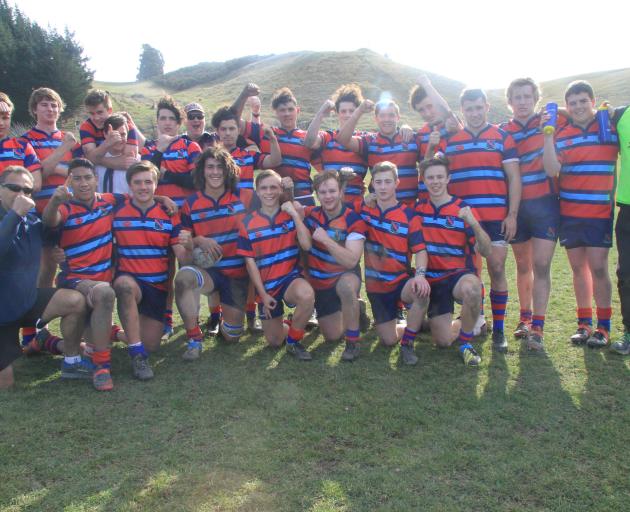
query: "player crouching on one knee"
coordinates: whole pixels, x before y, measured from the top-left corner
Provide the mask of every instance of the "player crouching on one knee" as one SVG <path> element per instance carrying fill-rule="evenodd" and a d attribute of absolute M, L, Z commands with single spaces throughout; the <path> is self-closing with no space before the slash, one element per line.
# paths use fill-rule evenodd
<path fill-rule="evenodd" d="M 243 332 L 244 314 L 249 282 L 244 257 L 237 255 L 238 232 L 246 211 L 238 196 L 238 167 L 228 151 L 222 146 L 214 146 L 206 149 L 197 161 L 193 174 L 193 180 L 198 192 L 185 200 L 181 214 L 182 226 L 191 232 L 180 236 L 180 243 L 194 245 L 193 265 L 181 267 L 175 278 L 175 292 L 177 305 L 189 340 L 183 359 L 190 361 L 198 359 L 202 349 L 203 336 L 198 323 L 198 316 L 201 294 L 206 295 L 218 292 L 223 313 L 219 328 L 220 337 L 226 341 L 237 342 Z"/>
<path fill-rule="evenodd" d="M 416 205 L 416 212 L 422 219 L 422 231 L 428 254 L 428 261 L 426 275 L 431 287 L 428 315 L 433 343 L 441 347 L 448 347 L 457 339 L 460 355 L 467 366 L 477 366 L 482 360 L 471 344 L 474 326 L 480 312 L 482 295 L 482 283 L 474 271 L 472 257 L 475 252 L 486 258 L 491 250 L 491 240 L 481 226 L 470 207 L 462 200 L 449 194 L 447 188 L 450 180 L 448 160 L 440 155 L 422 162 L 420 168 L 430 199 L 421 201 Z M 455 300 L 462 304 L 461 315 L 461 327 L 457 334 L 456 329 L 460 323 L 452 321 Z"/>
<path fill-rule="evenodd" d="M 345 334 L 346 346 L 341 358 L 346 361 L 353 361 L 359 355 L 359 302 L 358 297 L 361 284 L 359 261 L 363 252 L 366 231 L 367 227 L 359 215 L 343 203 L 344 189 L 341 176 L 337 171 L 329 170 L 319 174 L 314 178 L 313 185 L 321 206 L 304 208 L 305 224 L 311 233 L 313 244 L 307 256 L 307 263 L 309 271 L 309 281 L 315 290 L 315 305 L 320 330 L 326 340 L 338 340 Z"/>
<path fill-rule="evenodd" d="M 430 286 L 425 277 L 428 257 L 422 234 L 421 220 L 412 209 L 399 202 L 396 197 L 396 190 L 399 183 L 397 166 L 391 162 L 386 161 L 376 164 L 371 170 L 376 202 L 374 206 L 364 203 L 361 208 L 361 216 L 367 225 L 367 236 L 365 244 L 365 271 L 367 295 L 370 301 L 378 335 L 383 344 L 389 346 L 395 345 L 400 339 L 402 360 L 405 364 L 413 365 L 417 364 L 418 359 L 413 350 L 413 343 L 420 327 L 427 308 L 430 291 Z M 399 300 L 410 306 L 406 326 L 396 324 L 397 306 Z M 413 254 L 417 273 L 412 278 L 409 274 L 410 263 L 408 254 Z"/>
<path fill-rule="evenodd" d="M 264 334 L 269 346 L 280 346 L 286 339 L 288 352 L 300 360 L 310 360 L 313 356 L 299 343 L 304 335 L 305 326 L 313 311 L 315 298 L 313 288 L 302 276 L 299 264 L 300 250 L 309 251 L 312 244 L 311 237 L 293 203 L 288 201 L 281 204 L 282 180 L 279 174 L 272 170 L 263 170 L 255 179 L 256 192 L 261 204 L 260 208 L 246 215 L 240 227 L 237 253 L 245 258 L 248 273 L 260 297 L 259 310 L 261 314 Z M 290 329 L 283 323 L 283 301 L 291 307 L 295 307 Z"/>

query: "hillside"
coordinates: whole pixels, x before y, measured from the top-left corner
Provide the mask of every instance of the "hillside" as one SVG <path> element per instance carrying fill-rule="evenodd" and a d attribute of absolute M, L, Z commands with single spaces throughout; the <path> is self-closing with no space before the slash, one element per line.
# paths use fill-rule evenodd
<path fill-rule="evenodd" d="M 298 52 L 268 56 L 250 56 L 223 63 L 204 63 L 172 72 L 163 77 L 160 84 L 151 82 L 129 83 L 111 83 L 95 82 L 93 86 L 109 90 L 114 98 L 116 109 L 130 111 L 142 129 L 149 133 L 153 131 L 155 113 L 154 109 L 155 101 L 164 93 L 170 94 L 183 104 L 193 101 L 203 104 L 209 114 L 222 105 L 231 103 L 246 83 L 255 82 L 262 88 L 263 118 L 267 123 L 273 121 L 269 105 L 273 90 L 286 85 L 294 91 L 301 106 L 300 125 L 305 128 L 321 104 L 340 84 L 354 82 L 361 86 L 366 97 L 377 101 L 383 93 L 388 93 L 400 104 L 402 120 L 415 127 L 420 123 L 419 115 L 412 113 L 407 101 L 409 90 L 424 71 L 397 63 L 370 50 L 362 49 L 351 52 Z M 557 79 L 542 83 L 544 102 L 550 99 L 562 102 L 564 89 L 569 82 L 579 77 L 591 81 L 599 98 L 610 100 L 614 104 L 626 104 L 630 95 L 630 68 Z M 447 99 L 452 106 L 456 108 L 463 83 L 425 71 L 435 86 Z M 510 115 L 505 103 L 503 90 L 490 90 L 488 94 L 492 105 L 490 119 L 496 123 Z M 360 128 L 373 128 L 373 121 L 370 115 L 363 120 Z M 325 126 L 335 126 L 332 118 Z M 182 89 L 188 83 L 198 84 Z"/>

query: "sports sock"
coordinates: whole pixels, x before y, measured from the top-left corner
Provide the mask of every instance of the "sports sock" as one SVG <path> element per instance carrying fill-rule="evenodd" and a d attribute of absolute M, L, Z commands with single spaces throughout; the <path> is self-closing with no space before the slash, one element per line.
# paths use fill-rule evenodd
<path fill-rule="evenodd" d="M 577 320 L 578 326 L 583 325 L 592 326 L 593 322 L 592 321 L 592 308 L 577 308 Z"/>
<path fill-rule="evenodd" d="M 198 342 L 202 342 L 203 340 L 203 334 L 199 326 L 200 325 L 195 325 L 195 327 L 191 329 L 186 329 L 186 334 L 189 340 L 193 340 Z"/>
<path fill-rule="evenodd" d="M 143 358 L 147 359 L 148 355 L 142 342 L 141 341 L 139 342 L 133 343 L 128 345 L 128 352 L 130 356 L 132 358 L 140 354 Z"/>
<path fill-rule="evenodd" d="M 597 327 L 600 328 L 600 327 L 606 330 L 606 332 L 610 333 L 611 327 L 611 322 L 612 308 L 608 307 L 609 308 L 596 307 L 597 321 Z"/>
<path fill-rule="evenodd" d="M 404 331 L 403 335 L 401 339 L 401 345 L 413 345 L 413 343 L 417 334 L 417 331 L 415 331 L 407 327 L 406 327 Z"/>
<path fill-rule="evenodd" d="M 44 349 L 51 354 L 56 355 L 60 355 L 63 353 L 58 349 L 58 345 L 63 339 L 51 334 L 48 336 L 43 345 Z"/>
<path fill-rule="evenodd" d="M 287 343 L 288 345 L 292 345 L 297 343 L 301 341 L 304 336 L 305 331 L 296 329 L 292 326 L 289 329 L 287 337 Z"/>
<path fill-rule="evenodd" d="M 504 328 L 504 322 L 508 298 L 508 291 L 497 291 L 491 289 L 490 293 L 490 297 L 492 309 L 493 325 L 493 332 L 503 332 Z"/>
<path fill-rule="evenodd" d="M 80 362 L 81 360 L 81 356 L 79 355 L 75 356 L 65 356 L 64 358 L 64 362 L 69 365 L 72 365 Z"/>
<path fill-rule="evenodd" d="M 173 325 L 173 314 L 171 309 L 166 309 L 164 315 L 164 324 L 167 326 L 172 327 Z"/>
<path fill-rule="evenodd" d="M 96 365 L 102 368 L 111 368 L 111 350 L 109 349 L 99 351 L 94 351 L 92 354 L 92 362 Z"/>
<path fill-rule="evenodd" d="M 246 315 L 248 319 L 254 319 L 256 314 L 256 304 L 257 303 L 253 302 L 251 303 L 247 303 L 246 308 Z"/>
<path fill-rule="evenodd" d="M 347 329 L 345 333 L 345 338 L 347 342 L 356 343 L 358 343 L 360 334 L 360 332 L 358 329 L 356 330 Z"/>
<path fill-rule="evenodd" d="M 531 323 L 532 321 L 532 310 L 526 309 L 520 309 L 520 322 L 527 323 Z"/>
<path fill-rule="evenodd" d="M 540 331 L 538 332 L 542 333 L 544 329 L 545 318 L 545 315 L 533 315 L 532 323 L 531 325 L 533 330 Z"/>

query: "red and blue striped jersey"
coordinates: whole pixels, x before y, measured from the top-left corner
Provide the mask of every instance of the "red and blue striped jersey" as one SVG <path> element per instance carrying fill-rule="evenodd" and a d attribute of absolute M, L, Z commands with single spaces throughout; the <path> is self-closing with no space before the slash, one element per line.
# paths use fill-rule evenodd
<path fill-rule="evenodd" d="M 367 238 L 365 244 L 365 279 L 367 292 L 376 293 L 387 293 L 395 290 L 399 283 L 410 277 L 410 254 L 414 254 L 426 249 L 423 238 L 421 218 L 415 214 L 413 210 L 400 203 L 382 212 L 378 206 L 371 208 L 363 204 L 361 210 L 361 215 L 367 226 Z"/>
<path fill-rule="evenodd" d="M 543 147 L 544 139 L 540 127 L 540 115 L 536 114 L 524 124 L 514 119 L 500 125 L 501 128 L 511 135 L 514 140 L 519 158 L 522 189 L 521 200 L 530 200 L 555 193 L 552 179 L 547 176 L 543 164 Z M 564 116 L 558 116 L 558 121 L 564 120 Z"/>
<path fill-rule="evenodd" d="M 227 191 L 217 200 L 200 191 L 185 200 L 181 213 L 181 223 L 182 227 L 190 230 L 194 236 L 201 236 L 212 238 L 221 246 L 223 254 L 222 259 L 214 264 L 213 268 L 217 269 L 227 276 L 233 278 L 244 278 L 248 276 L 244 260 L 242 256 L 237 255 L 237 245 L 239 234 L 239 227 L 245 215 L 246 209 L 237 196 Z"/>
<path fill-rule="evenodd" d="M 116 210 L 113 221 L 113 232 L 117 246 L 117 273 L 130 274 L 137 279 L 162 290 L 166 290 L 169 266 L 169 247 L 177 244 L 180 227 L 179 214 L 170 217 L 162 205 L 156 203 L 144 213 L 128 199 L 121 207 Z"/>
<path fill-rule="evenodd" d="M 367 227 L 362 219 L 356 212 L 344 205 L 339 215 L 334 218 L 329 219 L 321 207 L 306 207 L 304 223 L 312 234 L 318 227 L 323 228 L 332 239 L 344 246 L 349 234 L 366 236 Z M 313 240 L 311 249 L 307 254 L 307 261 L 309 280 L 314 289 L 319 290 L 328 289 L 335 286 L 338 279 L 343 273 L 348 272 L 348 269 L 336 262 L 335 258 L 331 255 L 323 244 Z"/>
<path fill-rule="evenodd" d="M 10 137 L 0 140 L 0 177 L 8 166 L 21 166 L 32 172 L 41 171 L 41 165 L 34 149 L 28 141 L 22 138 L 13 138 Z"/>
<path fill-rule="evenodd" d="M 65 132 L 56 130 L 50 134 L 35 127 L 20 136 L 29 142 L 35 151 L 40 163 L 47 159 L 63 142 Z M 36 210 L 41 214 L 57 187 L 63 185 L 67 177 L 54 172 L 47 175 L 42 176 L 42 187 L 40 191 L 32 197 L 36 204 Z M 73 158 L 82 156 L 81 146 L 77 143 L 71 151 L 66 152 L 60 164 L 62 165 L 67 164 Z"/>
<path fill-rule="evenodd" d="M 81 146 L 92 143 L 98 146 L 105 140 L 104 128 L 97 128 L 94 124 L 91 119 L 88 118 L 81 124 L 79 129 L 80 135 L 80 142 Z M 128 122 L 128 127 L 127 144 L 138 147 L 138 139 L 134 124 Z"/>
<path fill-rule="evenodd" d="M 195 162 L 201 151 L 198 144 L 180 136 L 171 142 L 163 153 L 160 166 L 161 170 L 168 171 L 179 174 L 190 174 L 195 166 Z M 169 197 L 180 207 L 182 206 L 186 197 L 194 193 L 194 190 L 186 188 L 174 183 L 170 182 L 168 176 L 163 176 L 159 181 L 155 194 Z M 141 151 L 141 156 L 142 160 L 151 160 L 157 148 L 156 141 L 151 140 L 146 142 Z"/>
<path fill-rule="evenodd" d="M 101 281 L 110 283 L 112 279 L 112 229 L 113 215 L 115 208 L 122 205 L 126 199 L 124 195 L 104 193 L 106 194 L 96 194 L 93 204 L 89 207 L 79 202 L 73 200 L 60 206 L 59 211 L 61 217 L 59 246 L 64 250 L 66 259 L 60 265 L 61 272 L 58 278 L 61 281 L 69 279 L 79 279 Z"/>
<path fill-rule="evenodd" d="M 458 217 L 459 210 L 468 205 L 460 199 L 453 196 L 450 201 L 438 207 L 427 200 L 419 201 L 414 211 L 422 218 L 422 232 L 428 255 L 426 278 L 430 283 L 443 279 L 451 275 L 467 270 L 475 271 L 472 258 L 474 253 L 475 239 L 474 233 L 471 227 Z"/>
<path fill-rule="evenodd" d="M 599 142 L 599 125 L 596 117 L 584 130 L 571 122 L 557 133 L 555 143 L 557 152 L 561 165 L 559 180 L 560 212 L 561 216 L 567 217 L 597 219 L 610 219 L 613 213 L 615 182 L 615 169 L 619 148 L 618 137 L 614 126 L 612 126 L 612 142 L 606 144 Z"/>
<path fill-rule="evenodd" d="M 450 174 L 449 193 L 465 200 L 467 204 L 475 208 L 481 221 L 503 221 L 507 215 L 508 207 L 508 189 L 507 178 L 503 168 L 504 163 L 518 160 L 517 150 L 513 138 L 506 132 L 494 125 L 489 124 L 476 136 L 465 128 L 451 135 L 446 139 L 444 151 L 450 163 Z"/>
<path fill-rule="evenodd" d="M 254 193 L 254 169 L 261 169 L 262 163 L 265 157 L 262 153 L 241 148 L 236 147 L 230 152 L 240 170 L 239 177 L 239 196 L 242 203 L 248 208 L 250 207 Z"/>
<path fill-rule="evenodd" d="M 244 257 L 254 258 L 260 273 L 265 290 L 268 294 L 275 296 L 286 280 L 300 275 L 301 271 L 299 264 L 299 249 L 295 222 L 285 211 L 279 211 L 272 219 L 258 210 L 247 214 L 240 225 L 237 254 Z"/>
<path fill-rule="evenodd" d="M 354 152 L 337 142 L 338 130 L 329 130 L 327 131 L 320 131 L 319 136 L 321 143 L 321 152 L 322 170 L 333 170 L 338 171 L 343 167 L 348 167 L 352 168 L 356 176 L 347 183 L 345 188 L 344 201 L 350 203 L 362 201 L 366 189 L 364 181 L 367 173 L 367 162 L 362 156 Z M 361 136 L 362 132 L 355 132 L 354 136 Z"/>
<path fill-rule="evenodd" d="M 298 129 L 288 131 L 278 127 L 272 127 L 277 138 L 282 156 L 282 164 L 275 169 L 282 177 L 289 177 L 294 181 L 295 197 L 312 194 L 311 170 L 311 163 L 315 158 L 316 154 L 304 145 L 304 140 L 306 136 L 306 131 Z M 270 148 L 268 140 L 262 137 L 262 126 L 247 121 L 244 136 L 256 143 L 263 153 L 269 154 Z"/>
<path fill-rule="evenodd" d="M 395 164 L 398 169 L 399 184 L 396 191 L 397 200 L 409 206 L 413 205 L 418 198 L 419 176 L 417 166 L 419 151 L 417 140 L 413 139 L 408 143 L 404 143 L 398 131 L 391 139 L 379 133 L 367 133 L 359 136 L 359 154 L 365 158 L 370 168 L 383 161 L 389 161 Z"/>

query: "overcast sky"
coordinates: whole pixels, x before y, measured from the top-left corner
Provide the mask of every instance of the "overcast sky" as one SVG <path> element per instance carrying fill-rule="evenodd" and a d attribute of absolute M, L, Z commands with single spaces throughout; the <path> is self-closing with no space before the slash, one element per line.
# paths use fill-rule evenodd
<path fill-rule="evenodd" d="M 630 67 L 630 55 L 627 28 L 630 12 L 630 2 L 626 0 L 571 1 L 537 0 L 514 1 L 485 0 L 350 2 L 322 0 L 289 2 L 265 1 L 134 1 L 110 0 L 103 2 L 68 0 L 52 3 L 39 0 L 20 0 L 14 3 L 30 18 L 43 25 L 74 31 L 99 81 L 135 81 L 142 44 L 147 43 L 163 52 L 166 72 L 205 61 L 222 61 L 245 55 L 279 53 L 302 50 L 350 50 L 369 48 L 396 61 L 462 81 L 471 86 L 501 88 L 518 76 L 531 76 L 539 81 L 590 72 Z"/>

